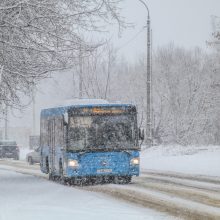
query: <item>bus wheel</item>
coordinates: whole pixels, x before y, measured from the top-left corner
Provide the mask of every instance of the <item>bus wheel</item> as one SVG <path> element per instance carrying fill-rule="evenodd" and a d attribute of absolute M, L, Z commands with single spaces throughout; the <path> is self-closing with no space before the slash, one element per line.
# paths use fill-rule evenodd
<path fill-rule="evenodd" d="M 114 183 L 117 184 L 126 184 L 130 183 L 132 178 L 130 177 L 132 176 L 115 176 L 114 179 Z"/>
<path fill-rule="evenodd" d="M 49 172 L 49 180 L 53 181 L 54 179 L 54 177 L 50 171 Z"/>
<path fill-rule="evenodd" d="M 57 176 L 53 174 L 52 170 L 49 170 L 49 180 L 53 181 L 57 181 L 58 177 Z"/>
<path fill-rule="evenodd" d="M 47 156 L 45 162 L 46 168 L 46 172 L 44 173 L 48 174 L 49 172 L 49 163 L 48 158 Z"/>
<path fill-rule="evenodd" d="M 59 172 L 60 178 L 59 176 L 60 182 L 61 184 L 65 185 L 69 184 L 68 183 L 67 177 L 66 179 L 63 173 L 63 169 L 62 162 L 60 162 L 59 168 Z"/>
<path fill-rule="evenodd" d="M 71 185 L 82 186 L 83 184 L 82 178 L 75 177 L 71 179 L 70 183 Z"/>

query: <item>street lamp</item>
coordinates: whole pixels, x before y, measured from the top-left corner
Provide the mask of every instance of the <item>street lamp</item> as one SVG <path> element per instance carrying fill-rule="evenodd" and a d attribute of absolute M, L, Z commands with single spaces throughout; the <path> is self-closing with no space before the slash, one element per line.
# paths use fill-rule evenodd
<path fill-rule="evenodd" d="M 32 112 L 32 119 L 33 121 L 32 124 L 33 122 L 32 127 L 32 135 L 36 135 L 36 111 L 35 113 L 36 109 L 36 85 L 37 84 L 33 83 L 32 94 L 32 103 L 33 107 Z"/>
<path fill-rule="evenodd" d="M 8 138 L 8 106 L 6 102 L 5 107 L 5 113 L 4 111 L 5 115 L 5 137 L 4 137 L 6 141 Z"/>
<path fill-rule="evenodd" d="M 150 20 L 150 14 L 149 9 L 147 5 L 143 0 L 139 0 L 145 7 L 146 8 L 148 13 L 147 22 L 147 73 L 146 92 L 147 99 L 146 114 L 146 135 L 148 148 L 152 146 L 152 109 L 151 104 L 152 102 L 151 97 L 152 99 L 152 94 L 151 80 L 152 76 L 151 78 L 151 39 Z"/>

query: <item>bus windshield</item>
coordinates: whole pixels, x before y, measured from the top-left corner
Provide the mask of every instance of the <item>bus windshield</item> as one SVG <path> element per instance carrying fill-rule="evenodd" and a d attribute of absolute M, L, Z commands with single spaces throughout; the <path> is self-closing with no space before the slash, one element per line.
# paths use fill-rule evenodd
<path fill-rule="evenodd" d="M 90 151 L 107 150 L 130 149 L 134 148 L 135 144 L 135 119 L 133 115 L 95 115 L 91 116 L 74 116 L 70 117 L 69 123 L 68 136 L 68 150 L 75 151 Z"/>

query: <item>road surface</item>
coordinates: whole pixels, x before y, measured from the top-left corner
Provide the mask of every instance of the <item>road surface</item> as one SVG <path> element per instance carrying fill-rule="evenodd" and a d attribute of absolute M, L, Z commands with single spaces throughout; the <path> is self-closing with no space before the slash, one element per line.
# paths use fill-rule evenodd
<path fill-rule="evenodd" d="M 190 175 L 168 172 L 163 172 L 148 170 L 143 171 L 140 177 L 134 178 L 131 184 L 125 185 L 119 185 L 111 184 L 87 186 L 82 187 L 70 186 L 63 186 L 57 183 L 49 182 L 46 175 L 40 173 L 39 169 L 39 165 L 31 166 L 26 165 L 26 163 L 18 161 L 2 160 L 4 161 L 0 161 L 0 171 L 1 169 L 13 170 L 25 174 L 31 174 L 32 176 L 28 175 L 27 177 L 32 179 L 37 178 L 38 181 L 43 181 L 52 186 L 61 187 L 67 187 L 65 188 L 71 191 L 77 190 L 83 193 L 90 193 L 92 192 L 104 194 L 109 196 L 116 201 L 125 201 L 124 205 L 133 203 L 138 209 L 142 206 L 144 208 L 149 212 L 149 208 L 154 210 L 162 214 L 153 214 L 151 218 L 145 216 L 145 219 L 169 219 L 212 220 L 220 220 L 220 178 L 214 177 Z M 133 219 L 140 219 L 136 217 Z"/>

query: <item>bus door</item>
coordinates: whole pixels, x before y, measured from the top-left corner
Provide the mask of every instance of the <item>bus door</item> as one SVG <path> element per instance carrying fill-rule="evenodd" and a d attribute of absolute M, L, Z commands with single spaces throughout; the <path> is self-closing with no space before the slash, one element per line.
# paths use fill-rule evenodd
<path fill-rule="evenodd" d="M 51 171 L 54 172 L 55 166 L 55 120 L 53 119 L 51 120 L 49 120 L 49 153 L 50 163 Z"/>

